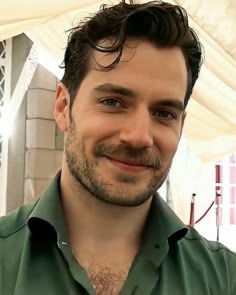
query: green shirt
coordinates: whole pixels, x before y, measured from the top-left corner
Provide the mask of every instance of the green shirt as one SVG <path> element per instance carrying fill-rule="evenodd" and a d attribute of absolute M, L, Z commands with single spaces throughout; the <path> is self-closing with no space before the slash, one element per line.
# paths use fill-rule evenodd
<path fill-rule="evenodd" d="M 60 173 L 52 183 L 36 204 L 23 206 L 12 213 L 0 219 L 0 295 L 96 295 L 85 271 L 73 257 L 68 240 L 66 227 L 60 202 Z M 120 293 L 122 295 L 236 295 L 236 254 L 232 252 L 219 243 L 207 241 L 192 228 L 186 227 L 162 199 L 157 195 L 153 199 L 147 223 L 145 228 L 143 246 L 134 261 L 127 279 Z"/>

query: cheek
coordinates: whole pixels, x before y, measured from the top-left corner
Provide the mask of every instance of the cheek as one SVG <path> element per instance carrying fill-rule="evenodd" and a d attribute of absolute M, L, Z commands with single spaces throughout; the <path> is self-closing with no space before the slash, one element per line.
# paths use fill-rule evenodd
<path fill-rule="evenodd" d="M 174 132 L 166 132 L 161 136 L 160 136 L 156 139 L 156 143 L 158 147 L 162 161 L 163 162 L 171 162 L 174 156 L 178 146 L 180 136 L 179 132 L 178 134 Z"/>
<path fill-rule="evenodd" d="M 114 138 L 114 134 L 116 134 L 116 128 L 113 124 L 105 122 L 101 118 L 100 120 L 95 118 L 93 119 L 87 120 L 87 119 L 77 124 L 78 135 L 81 140 L 81 143 L 84 147 L 85 153 L 88 155 L 93 155 L 95 149 L 98 143 L 102 142 L 103 141 L 111 141 L 111 138 Z"/>
<path fill-rule="evenodd" d="M 110 136 L 117 133 L 119 129 L 121 124 L 121 120 L 117 120 L 119 116 L 111 116 L 111 114 L 102 114 L 99 112 L 92 111 L 94 112 L 87 113 L 87 115 L 82 117 L 78 120 L 77 121 L 77 127 L 79 132 L 84 138 L 94 140 L 92 139 L 97 140 L 109 137 Z"/>

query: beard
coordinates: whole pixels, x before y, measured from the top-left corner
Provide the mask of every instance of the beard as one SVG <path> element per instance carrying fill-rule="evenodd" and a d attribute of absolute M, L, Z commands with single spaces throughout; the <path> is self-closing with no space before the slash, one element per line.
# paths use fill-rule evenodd
<path fill-rule="evenodd" d="M 102 143 L 98 143 L 95 148 L 90 158 L 86 153 L 85 144 L 78 134 L 73 120 L 72 120 L 67 134 L 65 144 L 65 158 L 70 172 L 74 179 L 88 192 L 98 200 L 114 205 L 129 207 L 138 206 L 144 203 L 155 194 L 157 190 L 163 183 L 169 171 L 162 171 L 160 159 L 152 155 L 144 148 L 140 149 L 136 149 L 127 144 L 123 144 L 118 146 L 110 145 L 106 145 Z M 113 156 L 136 161 L 149 166 L 152 171 L 152 175 L 143 188 L 138 188 L 138 180 L 137 176 L 120 172 L 116 172 L 116 182 L 109 182 L 109 180 L 99 172 L 99 164 L 100 160 L 115 157 Z"/>

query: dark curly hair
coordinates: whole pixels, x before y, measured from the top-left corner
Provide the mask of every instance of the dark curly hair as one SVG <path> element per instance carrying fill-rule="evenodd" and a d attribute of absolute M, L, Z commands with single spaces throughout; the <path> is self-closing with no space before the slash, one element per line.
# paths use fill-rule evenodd
<path fill-rule="evenodd" d="M 126 0 L 122 0 L 119 4 L 111 6 L 106 5 L 102 5 L 97 13 L 91 17 L 86 19 L 77 26 L 70 30 L 67 47 L 64 58 L 64 63 L 63 67 L 65 71 L 62 81 L 68 89 L 71 97 L 71 106 L 82 81 L 88 72 L 92 50 L 95 50 L 106 53 L 111 52 L 117 52 L 117 56 L 111 64 L 105 67 L 100 65 L 101 70 L 109 70 L 115 67 L 119 62 L 122 54 L 123 48 L 127 38 L 133 37 L 147 40 L 158 47 L 165 48 L 177 46 L 181 48 L 185 58 L 188 71 L 188 89 L 186 90 L 185 105 L 186 106 L 191 95 L 195 83 L 198 77 L 202 62 L 202 47 L 196 34 L 188 25 L 188 17 L 186 12 L 182 7 L 161 1 L 153 1 L 142 4 L 136 4 L 131 0 L 127 4 Z M 112 37 L 113 41 L 111 45 L 101 45 L 100 41 Z"/>

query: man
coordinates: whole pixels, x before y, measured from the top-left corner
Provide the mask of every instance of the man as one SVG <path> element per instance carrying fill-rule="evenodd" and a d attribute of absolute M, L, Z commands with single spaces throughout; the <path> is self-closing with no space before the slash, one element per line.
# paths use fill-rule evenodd
<path fill-rule="evenodd" d="M 166 178 L 179 142 L 186 114 L 185 109 L 199 73 L 202 59 L 201 46 L 196 35 L 189 27 L 186 12 L 180 7 L 158 1 L 144 4 L 122 3 L 109 7 L 103 6 L 97 14 L 71 31 L 65 55 L 65 74 L 57 89 L 54 114 L 57 124 L 65 134 L 65 149 L 62 168 L 51 185 L 36 204 L 25 206 L 0 220 L 0 286 L 1 294 L 12 295 L 66 294 L 137 295 L 171 294 L 178 295 L 236 295 L 236 256 L 222 245 L 205 240 L 194 229 L 186 227 L 156 193 Z"/>

